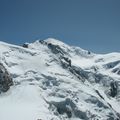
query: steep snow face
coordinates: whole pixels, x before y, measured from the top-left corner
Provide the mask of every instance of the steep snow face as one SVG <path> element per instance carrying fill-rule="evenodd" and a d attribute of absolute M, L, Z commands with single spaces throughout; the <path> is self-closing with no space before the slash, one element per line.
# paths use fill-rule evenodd
<path fill-rule="evenodd" d="M 0 120 L 63 120 L 100 120 L 120 120 L 120 110 L 118 106 L 120 106 L 120 53 L 113 53 L 104 55 L 96 54 L 86 50 L 76 47 L 70 46 L 58 40 L 50 38 L 46 40 L 38 40 L 33 43 L 28 43 L 23 47 L 12 45 L 6 43 L 0 42 L 0 61 L 8 71 L 12 77 L 14 83 L 8 91 L 0 94 Z"/>

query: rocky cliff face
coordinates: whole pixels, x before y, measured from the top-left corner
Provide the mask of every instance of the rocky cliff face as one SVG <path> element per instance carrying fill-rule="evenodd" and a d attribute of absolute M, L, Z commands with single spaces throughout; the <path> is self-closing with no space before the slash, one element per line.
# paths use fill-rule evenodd
<path fill-rule="evenodd" d="M 0 93 L 3 92 L 4 92 L 8 91 L 11 85 L 13 85 L 13 82 L 11 77 L 7 70 L 3 65 L 4 64 L 0 63 Z"/>

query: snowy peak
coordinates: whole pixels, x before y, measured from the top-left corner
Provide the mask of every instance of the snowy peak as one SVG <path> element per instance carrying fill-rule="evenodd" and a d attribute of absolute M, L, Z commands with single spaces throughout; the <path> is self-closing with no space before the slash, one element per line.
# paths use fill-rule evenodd
<path fill-rule="evenodd" d="M 89 57 L 87 58 L 92 57 L 95 55 L 91 52 L 86 50 L 81 49 L 80 47 L 70 46 L 58 40 L 51 38 L 49 38 L 45 40 L 38 40 L 33 43 L 27 44 L 29 43 L 27 43 L 22 46 L 27 48 L 29 47 L 31 49 L 39 49 L 43 48 L 44 45 L 44 48 L 47 47 L 53 51 L 51 52 L 55 52 L 57 53 L 61 52 L 61 54 L 62 54 L 66 55 L 65 54 L 69 56 L 76 56 L 87 57 L 85 58 Z"/>
<path fill-rule="evenodd" d="M 93 119 L 98 120 L 120 120 L 120 109 L 116 106 L 120 106 L 120 68 L 120 53 L 114 53 L 103 55 L 95 54 L 89 51 L 76 47 L 70 46 L 60 41 L 50 38 L 46 40 L 38 40 L 33 43 L 26 43 L 22 46 L 11 45 L 6 43 L 0 42 L 0 62 L 9 74 L 12 79 L 12 83 L 6 92 L 2 92 L 0 96 L 0 120 L 8 120 L 6 119 L 15 120 L 35 120 L 39 119 L 44 120 L 89 120 Z M 4 87 L 2 83 L 6 83 L 8 79 L 4 79 L 3 74 L 0 74 L 0 90 Z"/>
<path fill-rule="evenodd" d="M 29 46 L 35 46 L 33 47 L 38 48 L 39 47 L 40 49 L 41 45 L 46 45 L 47 46 L 51 44 L 55 46 L 58 46 L 64 49 L 67 48 L 67 49 L 71 47 L 66 44 L 58 40 L 51 38 L 49 38 L 45 40 L 38 40 L 33 43 L 29 44 Z"/>

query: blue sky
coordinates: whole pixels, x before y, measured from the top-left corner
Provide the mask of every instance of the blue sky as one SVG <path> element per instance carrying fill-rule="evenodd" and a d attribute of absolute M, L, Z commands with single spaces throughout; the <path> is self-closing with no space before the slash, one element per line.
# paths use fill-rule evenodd
<path fill-rule="evenodd" d="M 0 40 L 3 41 L 10 43 L 17 44 L 22 44 L 25 42 L 33 42 L 34 40 L 41 39 L 45 39 L 49 37 L 55 38 L 72 45 L 80 46 L 82 48 L 90 50 L 97 53 L 106 53 L 114 51 L 119 52 L 120 52 L 120 0 L 0 0 Z"/>

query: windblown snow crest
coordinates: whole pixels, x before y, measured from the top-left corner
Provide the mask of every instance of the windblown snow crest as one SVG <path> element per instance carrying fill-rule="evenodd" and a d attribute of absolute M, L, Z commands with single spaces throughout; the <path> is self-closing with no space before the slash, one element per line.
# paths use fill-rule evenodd
<path fill-rule="evenodd" d="M 15 120 L 120 120 L 120 108 L 119 110 L 120 103 L 120 65 L 120 53 L 100 54 L 95 54 L 90 51 L 84 50 L 78 47 L 70 46 L 60 41 L 50 38 L 46 40 L 38 40 L 33 43 L 25 43 L 22 47 L 18 46 L 12 45 L 6 43 L 0 42 L 0 71 L 4 69 L 6 77 L 3 77 L 3 74 L 0 74 L 0 92 L 1 90 L 0 99 L 0 120 L 8 120 L 6 119 Z M 7 80 L 5 79 L 7 76 Z"/>

